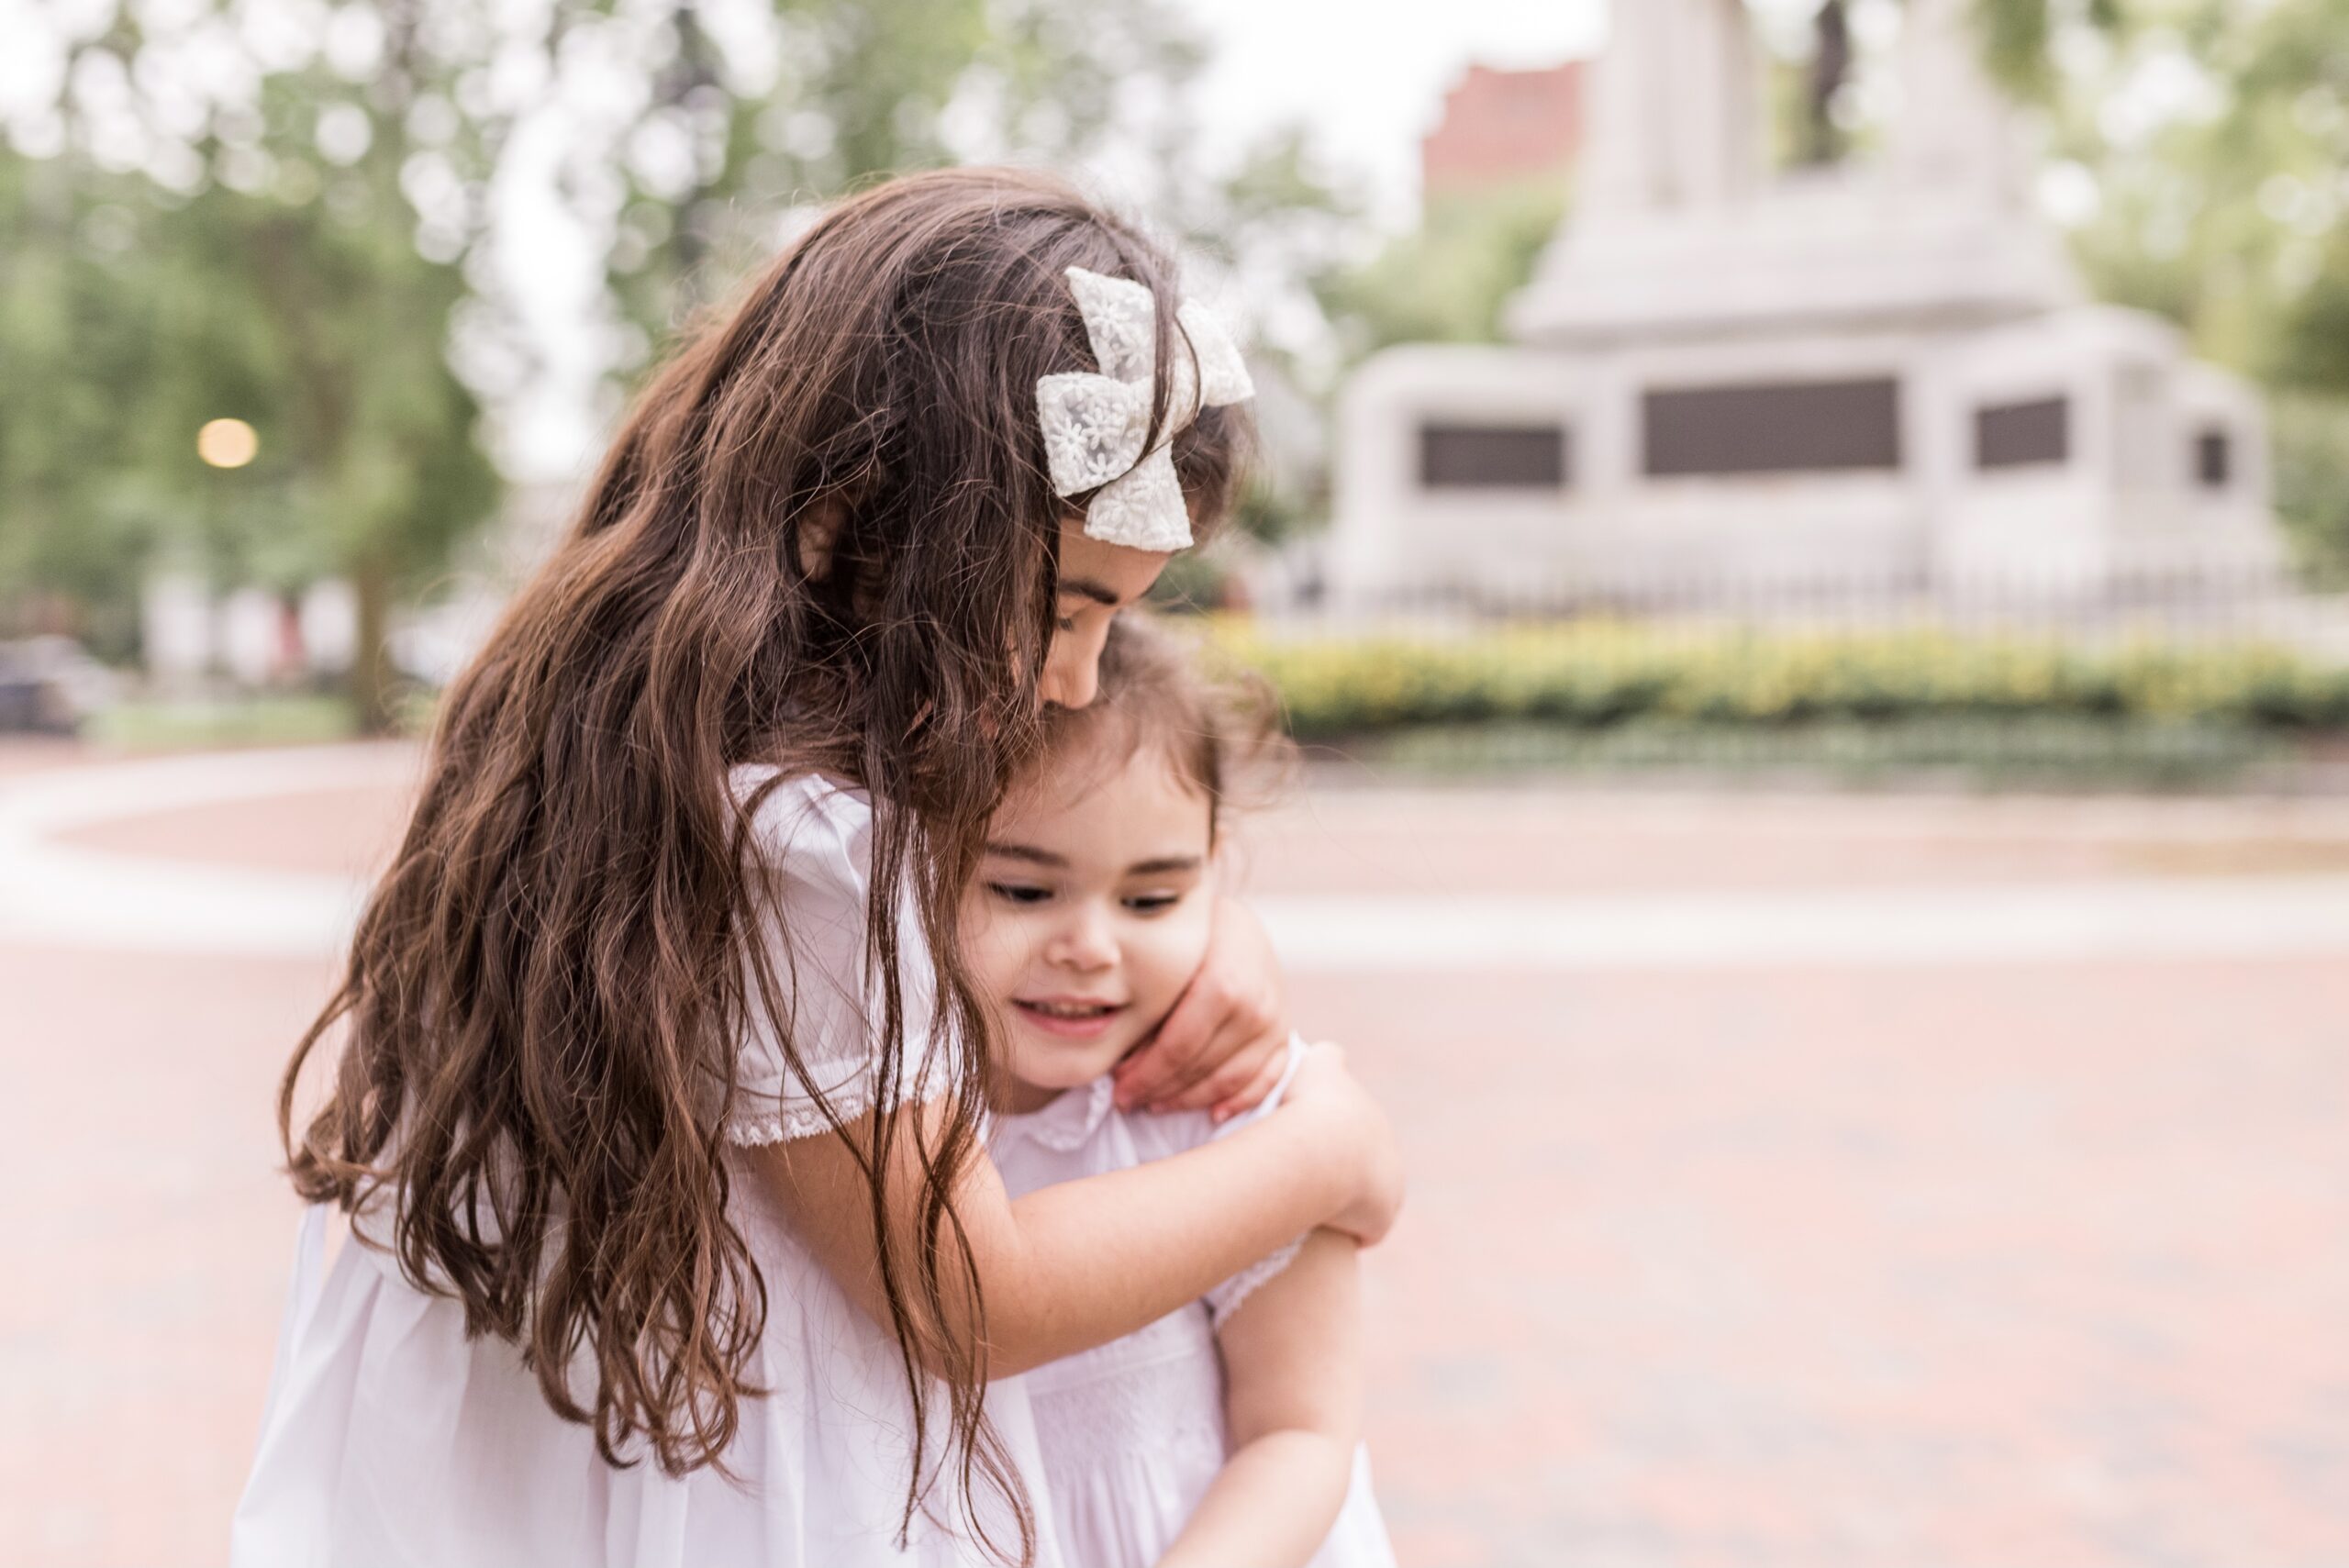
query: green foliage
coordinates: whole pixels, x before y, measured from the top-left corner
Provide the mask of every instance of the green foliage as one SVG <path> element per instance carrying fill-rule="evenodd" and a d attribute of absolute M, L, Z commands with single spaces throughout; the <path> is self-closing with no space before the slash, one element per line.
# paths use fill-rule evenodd
<path fill-rule="evenodd" d="M 225 747 L 310 744 L 351 739 L 356 717 L 350 704 L 336 698 L 315 696 L 271 696 L 222 701 L 138 702 L 115 705 L 98 713 L 82 731 L 82 738 L 103 749 L 131 751 L 221 749 Z"/>
<path fill-rule="evenodd" d="M 365 562 L 409 583 L 441 567 L 453 542 L 488 516 L 501 492 L 498 477 L 473 436 L 480 411 L 474 396 L 451 373 L 443 350 L 451 312 L 467 293 L 457 268 L 424 260 L 413 248 L 395 190 L 375 193 L 380 210 L 348 216 L 323 202 L 294 206 L 214 187 L 194 198 L 172 224 L 170 242 L 185 250 L 182 323 L 206 349 L 186 381 L 187 416 L 211 410 L 244 417 L 260 430 L 262 456 L 248 469 L 189 474 L 210 487 L 213 556 L 242 577 L 291 585 L 329 572 L 353 572 Z M 224 290 L 217 282 L 248 277 L 260 286 Z"/>
<path fill-rule="evenodd" d="M 1348 756 L 1386 768 L 1454 776 L 1535 772 L 1604 774 L 1654 773 L 1777 776 L 1864 787 L 1923 776 L 1938 786 L 1955 779 L 1976 788 L 2111 787 L 2206 790 L 2235 782 L 2253 768 L 2289 757 L 2289 738 L 2236 723 L 2083 715 L 1938 715 L 1876 720 L 1826 719 L 1765 728 L 1650 717 L 1599 729 L 1509 723 L 1409 728 L 1347 744 Z"/>
<path fill-rule="evenodd" d="M 2055 90 L 2057 81 L 2054 66 L 2055 31 L 2069 13 L 2093 27 L 2109 32 L 2122 27 L 2128 10 L 2122 0 L 2083 0 L 2069 6 L 2059 0 L 1976 0 L 1976 21 L 1981 34 L 1984 61 L 1992 74 L 2012 91 L 2026 98 L 2044 99 Z"/>
<path fill-rule="evenodd" d="M 2293 541 L 2306 576 L 2316 585 L 2336 589 L 2349 586 L 2349 399 L 2302 395 L 2278 396 L 2271 405 L 2277 508 Z"/>
<path fill-rule="evenodd" d="M 455 109 L 462 73 L 481 64 L 485 43 L 405 12 L 368 12 L 384 24 L 381 45 L 365 62 L 287 53 L 290 41 L 215 28 L 209 47 L 246 50 L 252 88 L 188 116 L 187 83 L 173 81 L 169 28 L 204 25 L 202 7 L 185 14 L 122 13 L 99 35 L 79 37 L 57 117 L 63 146 L 42 160 L 0 152 L 0 214 L 12 241 L 0 263 L 10 382 L 0 403 L 0 603 L 38 594 L 79 602 L 92 622 L 125 623 L 139 580 L 160 551 L 223 580 L 290 587 L 329 573 L 351 577 L 360 589 L 362 649 L 352 680 L 364 717 L 385 716 L 382 642 L 392 593 L 440 571 L 455 541 L 495 509 L 502 481 L 475 436 L 483 409 L 447 360 L 453 315 L 471 296 L 460 259 L 480 228 L 465 180 L 487 169 L 498 130 Z M 197 428 L 215 418 L 243 419 L 259 433 L 258 456 L 240 469 L 207 468 L 195 451 Z M 143 162 L 126 168 L 124 137 L 148 148 Z M 81 83 L 110 81 L 117 92 L 85 92 Z"/>
<path fill-rule="evenodd" d="M 898 172 L 951 163 L 959 150 L 947 128 L 950 106 L 979 127 L 978 155 L 1065 164 L 1096 148 L 1133 102 L 1175 97 L 1206 57 L 1195 30 L 1164 0 L 776 0 L 769 16 L 783 47 L 771 72 L 726 50 L 702 20 L 698 0 L 659 0 L 653 34 L 673 58 L 657 69 L 642 112 L 616 132 L 617 159 L 601 144 L 581 147 L 565 177 L 575 193 L 592 193 L 616 172 L 623 185 L 607 277 L 614 301 L 637 337 L 625 371 L 654 358 L 662 342 L 772 254 L 782 223 L 795 211 Z M 1178 171 L 1191 164 L 1185 122 L 1163 121 L 1155 166 Z M 639 156 L 647 138 L 667 137 L 691 149 L 683 160 Z"/>
<path fill-rule="evenodd" d="M 412 570 L 435 565 L 450 539 L 489 508 L 495 477 L 471 437 L 478 408 L 440 357 L 439 326 L 464 290 L 454 268 L 418 258 L 401 228 L 339 215 L 338 208 L 208 186 L 183 199 L 63 158 L 38 162 L 0 153 L 0 195 L 15 241 L 0 257 L 0 302 L 12 373 L 0 389 L 0 592 L 40 589 L 98 597 L 128 592 L 151 550 L 173 546 L 236 577 L 290 586 L 376 551 Z M 214 417 L 243 418 L 260 432 L 260 456 L 239 471 L 209 469 L 195 455 L 195 430 Z"/>
<path fill-rule="evenodd" d="M 2099 295 L 2165 314 L 2187 328 L 2199 352 L 2277 385 L 2338 395 L 2349 392 L 2349 239 L 2339 178 L 2349 154 L 2349 0 L 2286 0 L 2248 7 L 2210 0 L 2143 0 L 2130 11 L 2133 30 L 2105 68 L 2071 83 L 2065 95 L 2060 145 L 2095 177 L 2100 201 L 2095 217 L 2076 235 L 2076 249 Z M 2148 72 L 2200 83 L 2197 100 L 2158 124 L 2115 133 L 2108 108 Z"/>
<path fill-rule="evenodd" d="M 151 390 L 151 341 L 159 301 L 134 281 L 151 269 L 131 209 L 110 200 L 118 192 L 95 180 L 81 181 L 55 163 L 37 163 L 0 150 L 0 228 L 10 239 L 0 250 L 0 340 L 7 345 L 7 374 L 0 377 L 0 606 L 39 596 L 81 606 L 129 604 L 139 562 L 151 547 L 163 517 L 178 509 L 166 486 L 154 482 L 158 435 L 150 420 L 126 417 L 125 400 Z"/>
<path fill-rule="evenodd" d="M 1923 629 L 1880 633 L 1780 633 L 1593 622 L 1361 640 L 1314 640 L 1253 636 L 1242 626 L 1222 625 L 1214 635 L 1223 651 L 1264 672 L 1282 695 L 1295 733 L 1310 740 L 1434 724 L 1535 721 L 1577 728 L 1600 728 L 1637 719 L 1768 727 L 1827 720 L 1880 721 L 1931 716 L 2004 717 L 2058 714 L 2170 721 L 2210 721 L 2286 730 L 2349 729 L 2349 668 L 2266 643 L 2191 645 L 2156 637 L 2077 644 Z"/>
<path fill-rule="evenodd" d="M 1773 62 L 1769 79 L 1774 162 L 1830 164 L 1868 146 L 1868 128 L 1845 125 L 1841 118 L 1854 60 L 1850 21 L 1852 0 L 1819 0 L 1809 24 L 1808 48 Z M 2056 67 L 2057 36 L 2068 23 L 2109 35 L 2124 31 L 2133 8 L 2123 0 L 1973 0 L 1974 22 L 1983 66 L 2010 94 L 2025 102 L 2046 104 L 2059 95 L 2064 83 Z M 2135 0 L 2135 8 L 2143 9 L 2148 0 Z"/>
<path fill-rule="evenodd" d="M 1431 201 L 1419 228 L 1393 240 L 1367 262 L 1322 278 L 1316 290 L 1349 358 L 1357 358 L 1394 344 L 1415 341 L 1496 341 L 1501 337 L 1503 305 L 1529 281 L 1542 249 L 1559 226 L 1565 208 L 1565 191 L 1556 183 L 1539 181 L 1499 186 L 1490 191 Z"/>

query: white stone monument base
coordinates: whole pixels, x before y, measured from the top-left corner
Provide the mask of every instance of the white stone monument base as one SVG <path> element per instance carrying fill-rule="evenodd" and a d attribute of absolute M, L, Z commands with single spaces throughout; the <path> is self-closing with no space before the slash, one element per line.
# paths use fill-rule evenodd
<path fill-rule="evenodd" d="M 1355 374 L 1343 399 L 1329 582 L 1338 603 L 1358 608 L 1450 600 L 1532 609 L 1894 595 L 2076 602 L 2266 589 L 2281 568 L 2282 551 L 2269 512 L 2265 426 L 2258 397 L 2238 379 L 2186 359 L 2175 330 L 2145 314 L 2083 306 L 2008 324 L 1934 328 L 1753 332 L 1709 340 L 1652 340 L 1577 350 L 1412 345 L 1377 355 Z M 1479 473 L 1441 472 L 1443 440 L 1501 443 L 1519 452 Z M 1793 404 L 1823 396 L 1850 406 L 1788 427 L 1789 447 L 1774 447 L 1771 428 Z M 1677 454 L 1652 397 L 1727 397 L 1728 403 L 1683 405 Z M 1508 473 L 1555 431 L 1558 472 Z M 1842 465 L 1756 472 L 1817 445 Z"/>

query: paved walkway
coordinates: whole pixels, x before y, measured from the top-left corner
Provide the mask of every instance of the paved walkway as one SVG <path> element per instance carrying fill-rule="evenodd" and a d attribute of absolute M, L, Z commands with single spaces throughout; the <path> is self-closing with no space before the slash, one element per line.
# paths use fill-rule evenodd
<path fill-rule="evenodd" d="M 2108 809 L 2053 824 L 1955 802 L 1821 813 L 1805 801 L 1653 805 L 1598 797 L 1307 797 L 1255 830 L 1251 870 L 1286 960 L 1299 973 L 1949 963 L 2349 952 L 2349 813 L 2332 806 Z M 382 746 L 229 753 L 57 771 L 17 781 L 0 796 L 0 934 L 24 941 L 251 956 L 329 956 L 341 948 L 371 872 L 388 851 L 416 759 L 407 747 Z M 1724 816 L 1734 830 L 1701 864 L 1731 887 L 1653 885 L 1687 877 L 1687 840 L 1720 837 Z M 2164 862 L 2192 868 L 2197 858 L 2218 876 L 2152 875 Z M 1624 853 L 1640 838 L 1670 845 L 1647 861 Z M 1388 846 L 1377 841 L 1398 817 L 1413 829 Z M 1600 847 L 1603 876 L 1571 851 Z"/>
<path fill-rule="evenodd" d="M 1401 1120 L 1416 1171 L 1413 1212 L 1373 1259 L 1374 1454 L 1407 1562 L 1438 1565 L 2170 1565 L 2314 1568 L 2349 1556 L 2349 814 L 2332 805 L 1334 794 L 1313 794 L 1256 829 L 1251 876 L 1295 967 L 1294 1006 L 1311 1031 L 1341 1039 Z M 323 987 L 355 887 L 391 843 L 412 756 L 394 747 L 105 765 L 0 756 L 0 1134 L 31 1179 L 0 1189 L 0 1224 L 40 1266 L 0 1296 L 0 1562 L 214 1563 L 259 1411 L 295 1208 L 273 1171 L 274 1076 Z"/>

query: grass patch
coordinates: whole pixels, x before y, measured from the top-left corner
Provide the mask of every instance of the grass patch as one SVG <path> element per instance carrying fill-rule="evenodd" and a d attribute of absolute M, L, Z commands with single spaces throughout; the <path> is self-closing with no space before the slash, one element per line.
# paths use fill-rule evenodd
<path fill-rule="evenodd" d="M 328 695 L 219 699 L 139 701 L 117 704 L 94 716 L 82 728 L 83 738 L 99 747 L 117 751 L 144 751 L 319 743 L 351 739 L 359 733 L 355 712 L 344 699 Z"/>
<path fill-rule="evenodd" d="M 1603 728 L 1514 723 L 1422 726 L 1354 738 L 1338 748 L 1351 757 L 1383 768 L 1440 777 L 1548 773 L 1598 775 L 1676 772 L 1752 780 L 1775 774 L 1853 787 L 1927 781 L 1979 789 L 2059 788 L 2206 789 L 2237 783 L 2253 769 L 2288 761 L 2295 748 L 2272 731 L 2239 723 L 2107 718 L 2055 714 L 2009 716 L 1951 715 L 1870 721 L 1826 720 L 1765 727 L 1643 717 Z"/>

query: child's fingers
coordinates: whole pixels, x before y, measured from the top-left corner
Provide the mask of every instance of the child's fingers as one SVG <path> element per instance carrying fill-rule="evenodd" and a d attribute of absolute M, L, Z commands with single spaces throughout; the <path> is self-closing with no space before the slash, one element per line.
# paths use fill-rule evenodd
<path fill-rule="evenodd" d="M 1120 1067 L 1116 1082 L 1119 1108 L 1143 1106 L 1161 1110 L 1246 1052 L 1251 1059 L 1250 1076 L 1260 1062 L 1250 1048 L 1269 1033 L 1286 1039 L 1277 963 L 1260 922 L 1244 906 L 1227 899 L 1219 901 L 1208 953 L 1151 1043 Z M 1213 1102 L 1203 1097 L 1194 1103 L 1201 1106 Z"/>
<path fill-rule="evenodd" d="M 1202 970 L 1190 983 L 1148 1045 L 1117 1069 L 1117 1101 L 1121 1109 L 1151 1105 L 1196 1084 L 1230 1055 L 1238 1040 L 1226 1038 L 1234 1021 L 1235 1003 L 1212 970 Z"/>
<path fill-rule="evenodd" d="M 1286 1065 L 1286 1052 L 1283 1051 L 1271 1053 L 1253 1077 L 1235 1091 L 1220 1095 L 1211 1106 L 1211 1119 L 1218 1125 L 1263 1104 L 1281 1080 Z"/>
<path fill-rule="evenodd" d="M 1267 1062 L 1279 1065 L 1286 1057 L 1286 1034 L 1266 1031 L 1247 1039 L 1190 1084 L 1158 1098 L 1149 1108 L 1163 1112 L 1206 1109 L 1222 1101 L 1239 1096 L 1259 1077 Z M 1240 1104 L 1241 1110 L 1254 1104 L 1260 1095 Z"/>
<path fill-rule="evenodd" d="M 1262 1063 L 1259 1059 L 1270 1055 L 1252 1042 L 1179 1093 L 1163 1098 L 1152 1108 L 1166 1112 L 1207 1109 L 1237 1095 L 1262 1074 Z"/>
<path fill-rule="evenodd" d="M 1117 1103 L 1121 1110 L 1152 1106 L 1193 1085 L 1213 1070 L 1220 1038 L 1207 1022 L 1206 1007 L 1194 1005 L 1197 991 L 1195 984 L 1150 1043 L 1117 1068 Z"/>

